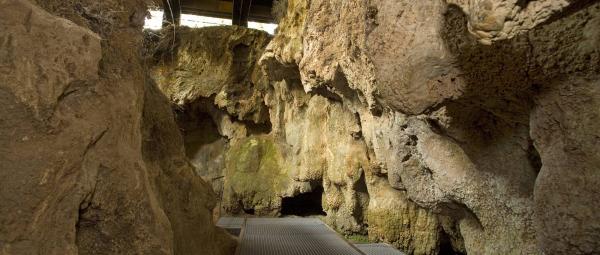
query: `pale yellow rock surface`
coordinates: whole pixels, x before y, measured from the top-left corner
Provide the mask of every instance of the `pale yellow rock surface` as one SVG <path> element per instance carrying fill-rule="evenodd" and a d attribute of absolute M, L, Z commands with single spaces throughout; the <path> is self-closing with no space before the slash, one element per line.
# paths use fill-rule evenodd
<path fill-rule="evenodd" d="M 368 234 L 373 241 L 386 241 L 411 254 L 437 254 L 446 243 L 454 250 L 470 254 L 591 254 L 599 252 L 597 219 L 592 216 L 599 206 L 592 199 L 599 194 L 596 130 L 597 89 L 600 61 L 599 4 L 595 1 L 382 1 L 290 1 L 277 33 L 267 45 L 252 45 L 250 63 L 259 63 L 251 68 L 260 85 L 236 97 L 242 107 L 233 107 L 217 95 L 227 92 L 232 78 L 231 63 L 217 64 L 223 70 L 214 73 L 214 84 L 194 82 L 206 77 L 196 77 L 192 69 L 181 73 L 187 85 L 165 93 L 191 96 L 183 100 L 170 98 L 185 113 L 201 113 L 214 123 L 216 139 L 200 145 L 198 152 L 211 152 L 213 156 L 196 158 L 195 165 L 209 165 L 202 172 L 214 177 L 223 176 L 223 180 L 212 184 L 223 189 L 226 212 L 278 215 L 283 199 L 323 188 L 322 205 L 327 223 L 344 234 Z M 201 63 L 209 55 L 193 53 L 184 47 L 184 54 Z M 251 183 L 266 178 L 265 187 L 248 187 Z M 235 33 L 244 34 L 254 33 L 235 28 Z M 187 93 L 200 88 L 208 93 Z M 201 29 L 191 33 L 203 34 L 209 31 Z M 222 39 L 229 46 L 231 35 Z M 234 50 L 224 49 L 226 57 Z"/>
<path fill-rule="evenodd" d="M 194 72 L 195 68 L 179 68 L 183 63 L 168 62 L 169 53 L 161 53 L 152 72 L 163 91 L 179 109 L 179 125 L 183 128 L 188 154 L 197 169 L 205 178 L 212 179 L 213 188 L 221 190 L 222 214 L 250 214 L 266 216 L 281 215 L 283 197 L 292 197 L 323 188 L 322 207 L 327 216 L 322 219 L 343 234 L 365 234 L 370 230 L 367 226 L 369 212 L 394 215 L 404 220 L 402 227 L 389 231 L 381 225 L 373 224 L 373 240 L 388 240 L 407 250 L 414 250 L 416 254 L 433 254 L 437 251 L 439 224 L 435 215 L 418 207 L 399 192 L 395 194 L 390 185 L 371 185 L 368 178 L 372 167 L 367 146 L 363 139 L 361 122 L 357 114 L 347 108 L 334 93 L 308 93 L 302 88 L 298 69 L 289 69 L 295 73 L 279 81 L 273 76 L 268 75 L 252 77 L 253 80 L 263 80 L 266 76 L 270 82 L 261 88 L 241 94 L 238 102 L 247 102 L 247 109 L 268 108 L 269 115 L 266 122 L 260 126 L 241 120 L 237 111 L 232 112 L 218 103 L 212 95 L 218 95 L 234 86 L 228 85 L 234 72 L 214 72 L 209 75 L 210 79 Z M 196 39 L 199 45 L 205 44 L 197 35 L 208 37 L 222 36 L 212 41 L 224 41 L 223 45 L 230 45 L 241 35 L 257 35 L 255 31 L 234 28 L 184 29 L 178 35 L 178 42 L 188 42 L 175 49 L 175 59 L 185 62 L 190 59 L 210 67 L 210 60 L 204 60 L 216 49 L 209 47 L 190 47 Z M 375 207 L 369 207 L 369 192 L 397 195 L 395 201 L 379 196 L 380 203 Z M 233 63 L 225 61 L 215 65 L 224 70 L 231 70 Z M 249 52 L 261 52 L 261 45 L 252 44 Z M 251 99 L 258 93 L 264 93 L 263 101 Z M 226 56 L 232 53 L 230 47 L 219 50 Z M 407 209 L 397 214 L 386 214 L 399 208 Z M 248 62 L 256 62 L 255 54 L 249 54 Z M 414 212 L 420 212 L 418 217 L 408 216 Z M 386 221 L 380 217 L 372 221 Z M 167 38 L 158 45 L 165 45 Z M 217 33 L 222 30 L 231 32 Z M 261 62 L 267 70 L 267 64 Z M 173 83 L 171 77 L 177 77 Z"/>
<path fill-rule="evenodd" d="M 598 34 L 598 3 L 580 1 L 444 1 L 381 1 L 356 2 L 340 1 L 310 1 L 308 6 L 294 10 L 304 12 L 302 26 L 295 29 L 304 33 L 294 38 L 302 38 L 301 59 L 296 61 L 304 92 L 322 95 L 334 101 L 341 101 L 344 107 L 357 114 L 372 169 L 387 178 L 393 188 L 406 191 L 408 198 L 429 210 L 449 216 L 457 221 L 468 254 L 515 254 L 566 253 L 583 254 L 598 251 L 597 243 L 591 241 L 598 231 L 588 213 L 599 207 L 587 200 L 600 192 L 596 187 L 598 166 L 593 156 L 597 144 L 588 136 L 594 133 L 594 124 L 579 118 L 595 119 L 593 110 L 568 110 L 573 117 L 564 119 L 558 109 L 543 111 L 548 103 L 567 104 L 559 109 L 571 109 L 567 102 L 577 102 L 594 110 L 595 93 L 593 89 L 599 73 Z M 562 185 L 574 185 L 581 188 L 577 193 L 559 195 L 550 183 L 558 183 L 560 167 L 556 166 L 556 151 L 564 151 L 562 143 L 548 143 L 546 137 L 561 137 L 545 133 L 546 125 L 536 123 L 549 117 L 553 116 L 561 128 L 568 128 L 570 123 L 578 123 L 574 138 L 567 140 L 585 156 L 577 172 L 588 178 L 562 178 Z M 275 52 L 288 45 L 272 40 L 262 62 L 282 60 Z M 559 215 L 571 215 L 577 220 L 567 221 Z M 561 231 L 551 231 L 551 224 L 559 224 Z M 591 222 L 590 227 L 581 227 L 577 222 Z M 571 155 L 560 161 L 568 162 L 576 156 Z M 558 203 L 572 209 L 561 209 Z"/>

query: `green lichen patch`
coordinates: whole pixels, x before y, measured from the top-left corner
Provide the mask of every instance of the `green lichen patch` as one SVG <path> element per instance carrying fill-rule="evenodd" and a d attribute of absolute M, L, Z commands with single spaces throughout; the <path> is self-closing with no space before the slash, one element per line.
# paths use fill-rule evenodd
<path fill-rule="evenodd" d="M 269 136 L 257 136 L 244 139 L 232 145 L 227 154 L 225 187 L 226 191 L 224 200 L 226 204 L 226 210 L 230 210 L 235 213 L 241 209 L 247 209 L 251 208 L 255 210 L 256 214 L 262 215 L 267 214 L 276 214 L 279 210 L 281 202 L 280 194 L 287 188 L 290 180 L 287 174 L 287 169 L 283 163 L 283 158 L 277 146 Z"/>
<path fill-rule="evenodd" d="M 371 243 L 370 242 L 369 238 L 367 235 L 353 234 L 351 235 L 346 235 L 345 238 L 352 243 L 359 244 Z"/>
<path fill-rule="evenodd" d="M 375 210 L 369 210 L 368 214 L 369 234 L 370 241 L 375 242 L 386 242 L 410 254 L 437 254 L 438 244 L 438 222 L 436 217 L 430 213 L 413 205 L 395 208 Z"/>

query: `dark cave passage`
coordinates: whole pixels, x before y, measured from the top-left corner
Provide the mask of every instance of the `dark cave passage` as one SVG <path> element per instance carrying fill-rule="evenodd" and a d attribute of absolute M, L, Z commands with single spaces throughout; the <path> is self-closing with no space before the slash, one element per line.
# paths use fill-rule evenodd
<path fill-rule="evenodd" d="M 455 250 L 452 246 L 452 242 L 450 238 L 446 232 L 443 231 L 439 234 L 441 234 L 439 246 L 439 250 L 438 255 L 464 255 L 463 253 L 456 251 Z"/>
<path fill-rule="evenodd" d="M 281 214 L 284 215 L 308 216 L 323 215 L 323 216 L 327 214 L 323 211 L 322 202 L 323 188 L 320 185 L 310 192 L 297 195 L 293 197 L 284 197 L 282 200 Z"/>
<path fill-rule="evenodd" d="M 243 211 L 245 214 L 250 215 L 255 215 L 255 209 L 253 208 L 245 209 L 244 207 Z"/>

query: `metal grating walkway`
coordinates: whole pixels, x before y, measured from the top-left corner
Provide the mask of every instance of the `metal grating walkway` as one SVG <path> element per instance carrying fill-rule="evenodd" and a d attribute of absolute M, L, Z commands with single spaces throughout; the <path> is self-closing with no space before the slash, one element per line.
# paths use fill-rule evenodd
<path fill-rule="evenodd" d="M 405 254 L 401 252 L 389 245 L 384 243 L 377 243 L 375 244 L 356 244 L 357 249 L 358 248 L 366 254 L 369 255 L 403 255 Z"/>
<path fill-rule="evenodd" d="M 239 255 L 363 255 L 365 254 L 344 240 L 335 232 L 318 219 L 306 218 L 248 218 L 241 237 L 241 242 L 238 252 Z"/>
<path fill-rule="evenodd" d="M 223 217 L 221 218 L 220 218 L 216 225 L 224 229 L 230 233 L 231 234 L 237 236 L 239 236 L 242 228 L 244 224 L 245 220 L 244 218 L 234 217 Z"/>

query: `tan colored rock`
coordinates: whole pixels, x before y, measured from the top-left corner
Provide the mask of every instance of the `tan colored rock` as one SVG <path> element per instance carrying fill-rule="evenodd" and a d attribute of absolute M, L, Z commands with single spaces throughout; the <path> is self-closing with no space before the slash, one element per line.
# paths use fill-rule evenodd
<path fill-rule="evenodd" d="M 599 80 L 571 79 L 555 84 L 556 87 L 545 89 L 536 99 L 538 106 L 532 114 L 532 134 L 542 159 L 542 167 L 535 186 L 536 229 L 539 233 L 537 242 L 547 254 L 592 254 L 600 250 L 599 234 L 600 225 L 595 208 L 600 208 L 600 204 L 596 198 L 600 188 L 600 179 L 598 175 L 600 160 L 596 152 L 600 146 L 598 142 L 599 108 Z"/>
<path fill-rule="evenodd" d="M 211 211 L 214 204 L 210 189 L 193 171 L 183 153 L 180 135 L 175 129 L 167 102 L 156 99 L 144 84 L 146 79 L 138 51 L 141 47 L 141 26 L 147 10 L 142 1 L 38 1 L 45 10 L 25 0 L 0 0 L 0 100 L 3 106 L 0 112 L 0 187 L 0 254 L 188 254 L 201 249 L 213 254 L 228 254 L 236 244 L 229 236 L 211 224 Z M 149 138 L 156 139 L 152 132 L 172 139 L 148 142 Z M 161 114 L 166 118 L 150 119 L 148 113 L 155 117 Z"/>
<path fill-rule="evenodd" d="M 282 66 L 278 61 L 283 59 L 269 59 L 269 48 L 260 61 L 272 82 L 262 90 L 257 87 L 245 93 L 243 99 L 263 92 L 265 105 L 269 110 L 270 129 L 257 130 L 251 123 L 240 121 L 238 109 L 232 112 L 225 107 L 213 102 L 211 95 L 219 95 L 232 86 L 228 84 L 235 73 L 218 71 L 207 75 L 195 72 L 197 66 L 178 73 L 160 72 L 166 67 L 183 65 L 178 62 L 161 62 L 155 67 L 157 80 L 164 82 L 161 87 L 174 103 L 180 105 L 179 122 L 184 132 L 189 156 L 205 178 L 222 177 L 222 181 L 214 181 L 212 186 L 222 190 L 223 214 L 280 215 L 282 208 L 282 197 L 292 197 L 323 188 L 322 206 L 327 215 L 323 219 L 334 228 L 345 234 L 366 233 L 366 228 L 369 200 L 368 189 L 372 188 L 374 192 L 383 189 L 378 186 L 370 187 L 365 178 L 371 166 L 368 157 L 367 147 L 362 139 L 360 121 L 355 114 L 338 101 L 334 93 L 327 94 L 307 93 L 300 85 L 298 69 L 293 62 L 287 62 L 292 66 Z M 397 229 L 394 234 L 400 232 L 410 241 L 398 245 L 410 249 L 415 249 L 424 254 L 431 254 L 437 249 L 437 231 L 416 234 L 419 230 L 410 227 L 406 229 Z M 213 41 L 229 40 L 242 35 L 255 33 L 236 28 L 228 33 L 220 33 L 222 29 L 212 29 L 200 28 L 177 34 L 190 45 L 203 45 L 205 42 L 193 43 L 199 38 L 191 35 L 200 34 L 207 38 L 222 37 Z M 176 50 L 180 56 L 189 55 L 198 63 L 210 63 L 204 59 L 214 53 L 200 53 L 206 51 L 225 51 L 224 55 L 229 56 L 231 49 L 195 48 L 182 47 Z M 424 211 L 424 216 L 417 219 L 433 222 L 426 227 L 438 230 L 436 217 Z M 285 32 L 284 24 L 274 41 L 288 42 L 286 36 L 295 36 L 298 34 Z M 173 83 L 161 75 L 178 75 L 185 78 L 185 82 Z M 293 11 L 282 22 L 298 23 L 290 17 L 302 17 L 303 13 Z M 382 203 L 378 210 L 390 211 L 396 209 L 396 204 Z M 412 212 L 407 211 L 400 214 L 409 225 L 418 220 L 404 214 Z M 417 207 L 403 196 L 402 206 Z M 419 244 L 425 236 L 429 239 L 426 247 Z M 277 52 L 284 54 L 291 53 L 293 47 Z M 293 71 L 278 81 L 277 75 Z M 206 127 L 202 122 L 214 122 L 214 127 Z M 215 134 L 216 128 L 218 138 L 211 139 L 206 135 Z M 175 99 L 181 95 L 186 95 L 186 100 Z M 293 6 L 304 8 L 298 3 L 289 3 Z M 187 58 L 179 58 L 176 60 L 185 62 Z M 192 81 L 206 81 L 206 83 L 197 83 Z M 252 52 L 261 52 L 259 47 Z M 164 45 L 170 40 L 162 40 Z"/>
<path fill-rule="evenodd" d="M 267 70 L 271 79 L 275 80 L 290 79 L 288 78 L 296 79 L 298 75 L 297 69 L 297 65 L 302 57 L 303 41 L 303 30 L 307 12 L 308 1 L 298 0 L 284 0 L 286 3 L 286 10 L 283 9 L 284 15 L 279 22 L 276 35 L 274 36 L 272 46 L 267 46 L 263 55 L 260 60 L 260 65 Z"/>
<path fill-rule="evenodd" d="M 367 215 L 367 221 L 369 225 L 368 232 L 370 239 L 375 242 L 384 242 L 389 243 L 409 254 L 438 254 L 440 237 L 440 225 L 436 215 L 431 212 L 419 207 L 414 203 L 409 200 L 405 193 L 392 188 L 386 179 L 378 176 L 370 176 L 367 185 L 369 188 L 369 203 Z"/>
<path fill-rule="evenodd" d="M 511 126 L 493 127 L 497 115 L 510 121 L 526 123 L 527 114 L 518 111 L 527 109 L 527 103 L 519 102 L 509 109 L 505 107 L 505 101 L 490 96 L 497 95 L 497 88 L 514 88 L 507 96 L 519 101 L 527 88 L 525 72 L 516 70 L 499 80 L 483 73 L 486 69 L 496 73 L 509 60 L 515 62 L 512 51 L 526 52 L 525 43 L 498 46 L 496 50 L 482 48 L 467 34 L 466 19 L 440 2 L 396 2 L 372 1 L 367 4 L 336 1 L 311 1 L 304 26 L 303 59 L 298 63 L 304 90 L 341 100 L 350 110 L 358 113 L 360 129 L 369 152 L 370 164 L 376 172 L 387 175 L 392 187 L 406 191 L 408 197 L 435 212 L 450 214 L 466 222 L 461 229 L 468 252 L 496 253 L 536 253 L 534 232 L 531 225 L 532 205 L 532 188 L 536 173 L 529 162 L 527 129 Z M 505 153 L 514 158 L 508 172 L 504 173 L 488 162 L 505 162 Z M 468 134 L 472 128 L 479 129 L 478 119 L 488 117 L 490 131 Z M 468 66 L 470 59 L 485 56 L 492 60 L 480 66 Z M 492 136 L 504 137 L 512 131 L 515 135 L 499 139 L 496 147 L 487 146 L 485 140 Z M 444 108 L 434 111 L 449 100 L 460 100 L 461 104 L 456 108 Z M 397 111 L 413 114 L 436 111 L 432 116 L 412 117 Z M 494 113 L 488 116 L 474 105 L 482 105 Z M 438 138 L 431 139 L 419 136 L 418 132 L 425 132 Z M 423 244 L 438 239 L 419 237 Z M 486 81 L 489 85 L 484 89 L 476 86 Z M 514 232 L 522 236 L 517 242 L 513 238 Z M 498 54 L 500 48 L 502 56 L 495 59 L 492 54 Z M 518 63 L 527 63 L 524 59 L 517 59 Z"/>
<path fill-rule="evenodd" d="M 516 1 L 512 0 L 478 0 L 474 1 L 460 0 L 452 0 L 447 3 L 457 5 L 468 15 L 469 19 L 468 27 L 470 32 L 483 44 L 490 44 L 494 41 L 498 41 L 512 38 L 528 31 L 566 10 L 571 6 L 579 4 L 586 1 L 550 0 Z"/>
<path fill-rule="evenodd" d="M 86 198 L 93 192 L 100 166 L 98 162 L 91 162 L 93 158 L 86 160 L 86 154 L 95 152 L 98 140 L 106 135 L 107 126 L 100 117 L 109 118 L 100 114 L 86 114 L 90 109 L 105 103 L 95 97 L 86 101 L 81 100 L 93 94 L 98 80 L 98 66 L 101 56 L 100 37 L 92 32 L 71 22 L 52 15 L 26 1 L 0 1 L 0 26 L 3 32 L 0 51 L 1 66 L 0 79 L 2 107 L 1 142 L 2 149 L 0 162 L 2 162 L 0 183 L 2 187 L 0 245 L 3 253 L 14 254 L 40 253 L 53 254 L 77 254 L 75 226 L 80 222 L 78 210 L 87 208 Z M 165 217 L 157 213 L 156 206 L 146 212 L 149 218 Z M 139 193 L 130 195 L 142 200 L 143 194 Z M 71 120 L 65 123 L 61 125 L 61 119 Z M 79 51 L 85 57 L 77 57 Z M 75 103 L 75 109 L 68 108 Z"/>
<path fill-rule="evenodd" d="M 183 140 L 176 123 L 168 100 L 151 80 L 146 84 L 145 91 L 142 126 L 143 143 L 142 148 L 142 153 L 149 175 L 155 186 L 157 198 L 170 221 L 173 230 L 174 254 L 194 254 L 201 250 L 215 254 L 230 254 L 234 252 L 237 244 L 232 237 L 222 229 L 213 226 L 212 210 L 217 204 L 216 195 L 209 185 L 197 173 L 188 160 L 184 151 Z"/>
<path fill-rule="evenodd" d="M 600 192 L 600 163 L 597 152 L 600 148 L 598 141 L 599 110 L 600 52 L 600 3 L 595 3 L 574 13 L 574 14 L 532 31 L 530 38 L 534 46 L 534 63 L 531 74 L 539 85 L 539 92 L 534 99 L 536 104 L 531 113 L 530 124 L 531 128 L 530 132 L 541 158 L 542 166 L 534 189 L 535 213 L 534 223 L 536 228 L 538 244 L 546 254 L 592 254 L 600 252 L 600 223 L 596 213 L 600 205 L 596 198 Z"/>
<path fill-rule="evenodd" d="M 239 214 L 245 211 L 254 211 L 258 215 L 269 215 L 274 216 L 278 215 L 281 204 L 281 197 L 286 189 L 290 181 L 284 159 L 277 145 L 271 138 L 264 136 L 255 136 L 235 142 L 230 149 L 226 153 L 226 165 L 223 201 L 223 205 L 226 212 Z"/>
<path fill-rule="evenodd" d="M 166 37 L 161 40 L 156 50 L 159 63 L 154 66 L 152 73 L 162 91 L 175 103 L 180 106 L 192 103 L 195 99 L 214 97 L 214 104 L 239 120 L 248 120 L 257 123 L 264 122 L 268 113 L 262 102 L 269 84 L 257 64 L 258 58 L 262 55 L 262 51 L 271 38 L 266 32 L 233 26 L 217 26 L 200 29 L 192 29 L 185 27 L 178 28 L 174 33 L 166 32 Z M 172 38 L 175 33 L 176 39 Z"/>
<path fill-rule="evenodd" d="M 456 61 L 448 50 L 443 38 L 444 13 L 447 5 L 441 1 L 371 1 L 369 6 L 362 8 L 367 8 L 369 19 L 367 23 L 366 43 L 363 49 L 374 67 L 372 74 L 374 78 L 373 84 L 379 101 L 395 110 L 412 114 L 418 114 L 430 108 L 438 105 L 448 98 L 455 98 L 463 95 L 463 85 L 456 69 L 452 64 Z"/>
<path fill-rule="evenodd" d="M 281 20 L 279 31 L 259 57 L 268 85 L 249 91 L 241 97 L 248 107 L 232 108 L 210 97 L 228 89 L 219 82 L 209 87 L 210 93 L 195 93 L 184 105 L 198 102 L 215 124 L 223 142 L 230 141 L 231 145 L 205 144 L 200 151 L 214 151 L 212 146 L 222 146 L 225 154 L 197 160 L 197 165 L 206 160 L 226 158 L 235 163 L 227 167 L 223 189 L 229 191 L 226 206 L 239 209 L 254 209 L 260 214 L 277 215 L 281 209 L 281 199 L 312 191 L 321 185 L 324 190 L 322 205 L 327 214 L 324 221 L 345 234 L 368 232 L 374 240 L 385 240 L 413 254 L 434 254 L 448 241 L 454 250 L 474 254 L 583 254 L 596 252 L 597 225 L 591 215 L 596 206 L 589 198 L 596 194 L 594 129 L 596 92 L 594 88 L 599 72 L 598 4 L 557 1 L 361 1 L 314 1 L 289 1 L 287 13 Z M 241 116 L 254 116 L 246 109 L 263 109 L 268 116 L 247 119 L 269 125 L 258 129 Z M 249 184 L 266 175 L 273 176 L 266 189 L 250 188 Z M 564 215 L 590 224 L 584 227 L 565 220 Z M 218 81 L 230 81 L 232 73 L 221 72 Z M 578 186 L 578 194 L 564 192 L 569 185 Z M 276 155 L 275 163 L 265 167 L 262 161 L 270 162 L 268 155 Z M 572 174 L 566 174 L 567 164 L 576 167 Z"/>
<path fill-rule="evenodd" d="M 98 79 L 98 66 L 101 56 L 100 37 L 91 31 L 66 20 L 55 17 L 32 5 L 25 1 L 2 1 L 3 11 L 2 25 L 6 32 L 3 36 L 2 60 L 3 64 L 3 89 L 15 96 L 17 101 L 28 106 L 32 110 L 35 117 L 40 121 L 49 119 L 64 93 L 69 91 L 69 87 L 88 80 L 93 82 Z M 60 35 L 66 31 L 72 32 L 64 36 Z M 43 41 L 50 41 L 45 45 Z"/>
<path fill-rule="evenodd" d="M 253 150 L 254 154 L 243 156 L 237 155 L 247 142 L 246 137 L 251 134 L 269 132 L 268 112 L 264 101 L 270 84 L 256 63 L 264 48 L 270 39 L 269 35 L 264 32 L 240 27 L 222 26 L 197 29 L 182 27 L 176 29 L 174 40 L 172 30 L 167 32 L 155 49 L 151 49 L 154 60 L 152 74 L 162 91 L 178 109 L 178 123 L 183 132 L 187 154 L 198 172 L 206 181 L 211 183 L 219 198 L 223 200 L 223 213 L 243 213 L 243 209 L 257 209 L 257 214 L 268 215 L 276 214 L 281 202 L 279 185 L 259 194 L 254 194 L 253 185 L 245 187 L 251 180 L 263 180 L 265 176 L 276 177 L 280 169 L 277 163 L 259 171 L 257 166 L 242 166 L 241 161 L 254 161 L 257 153 L 262 152 L 264 148 Z M 248 173 L 236 175 L 236 169 Z M 231 173 L 230 178 L 226 178 L 227 173 Z"/>

